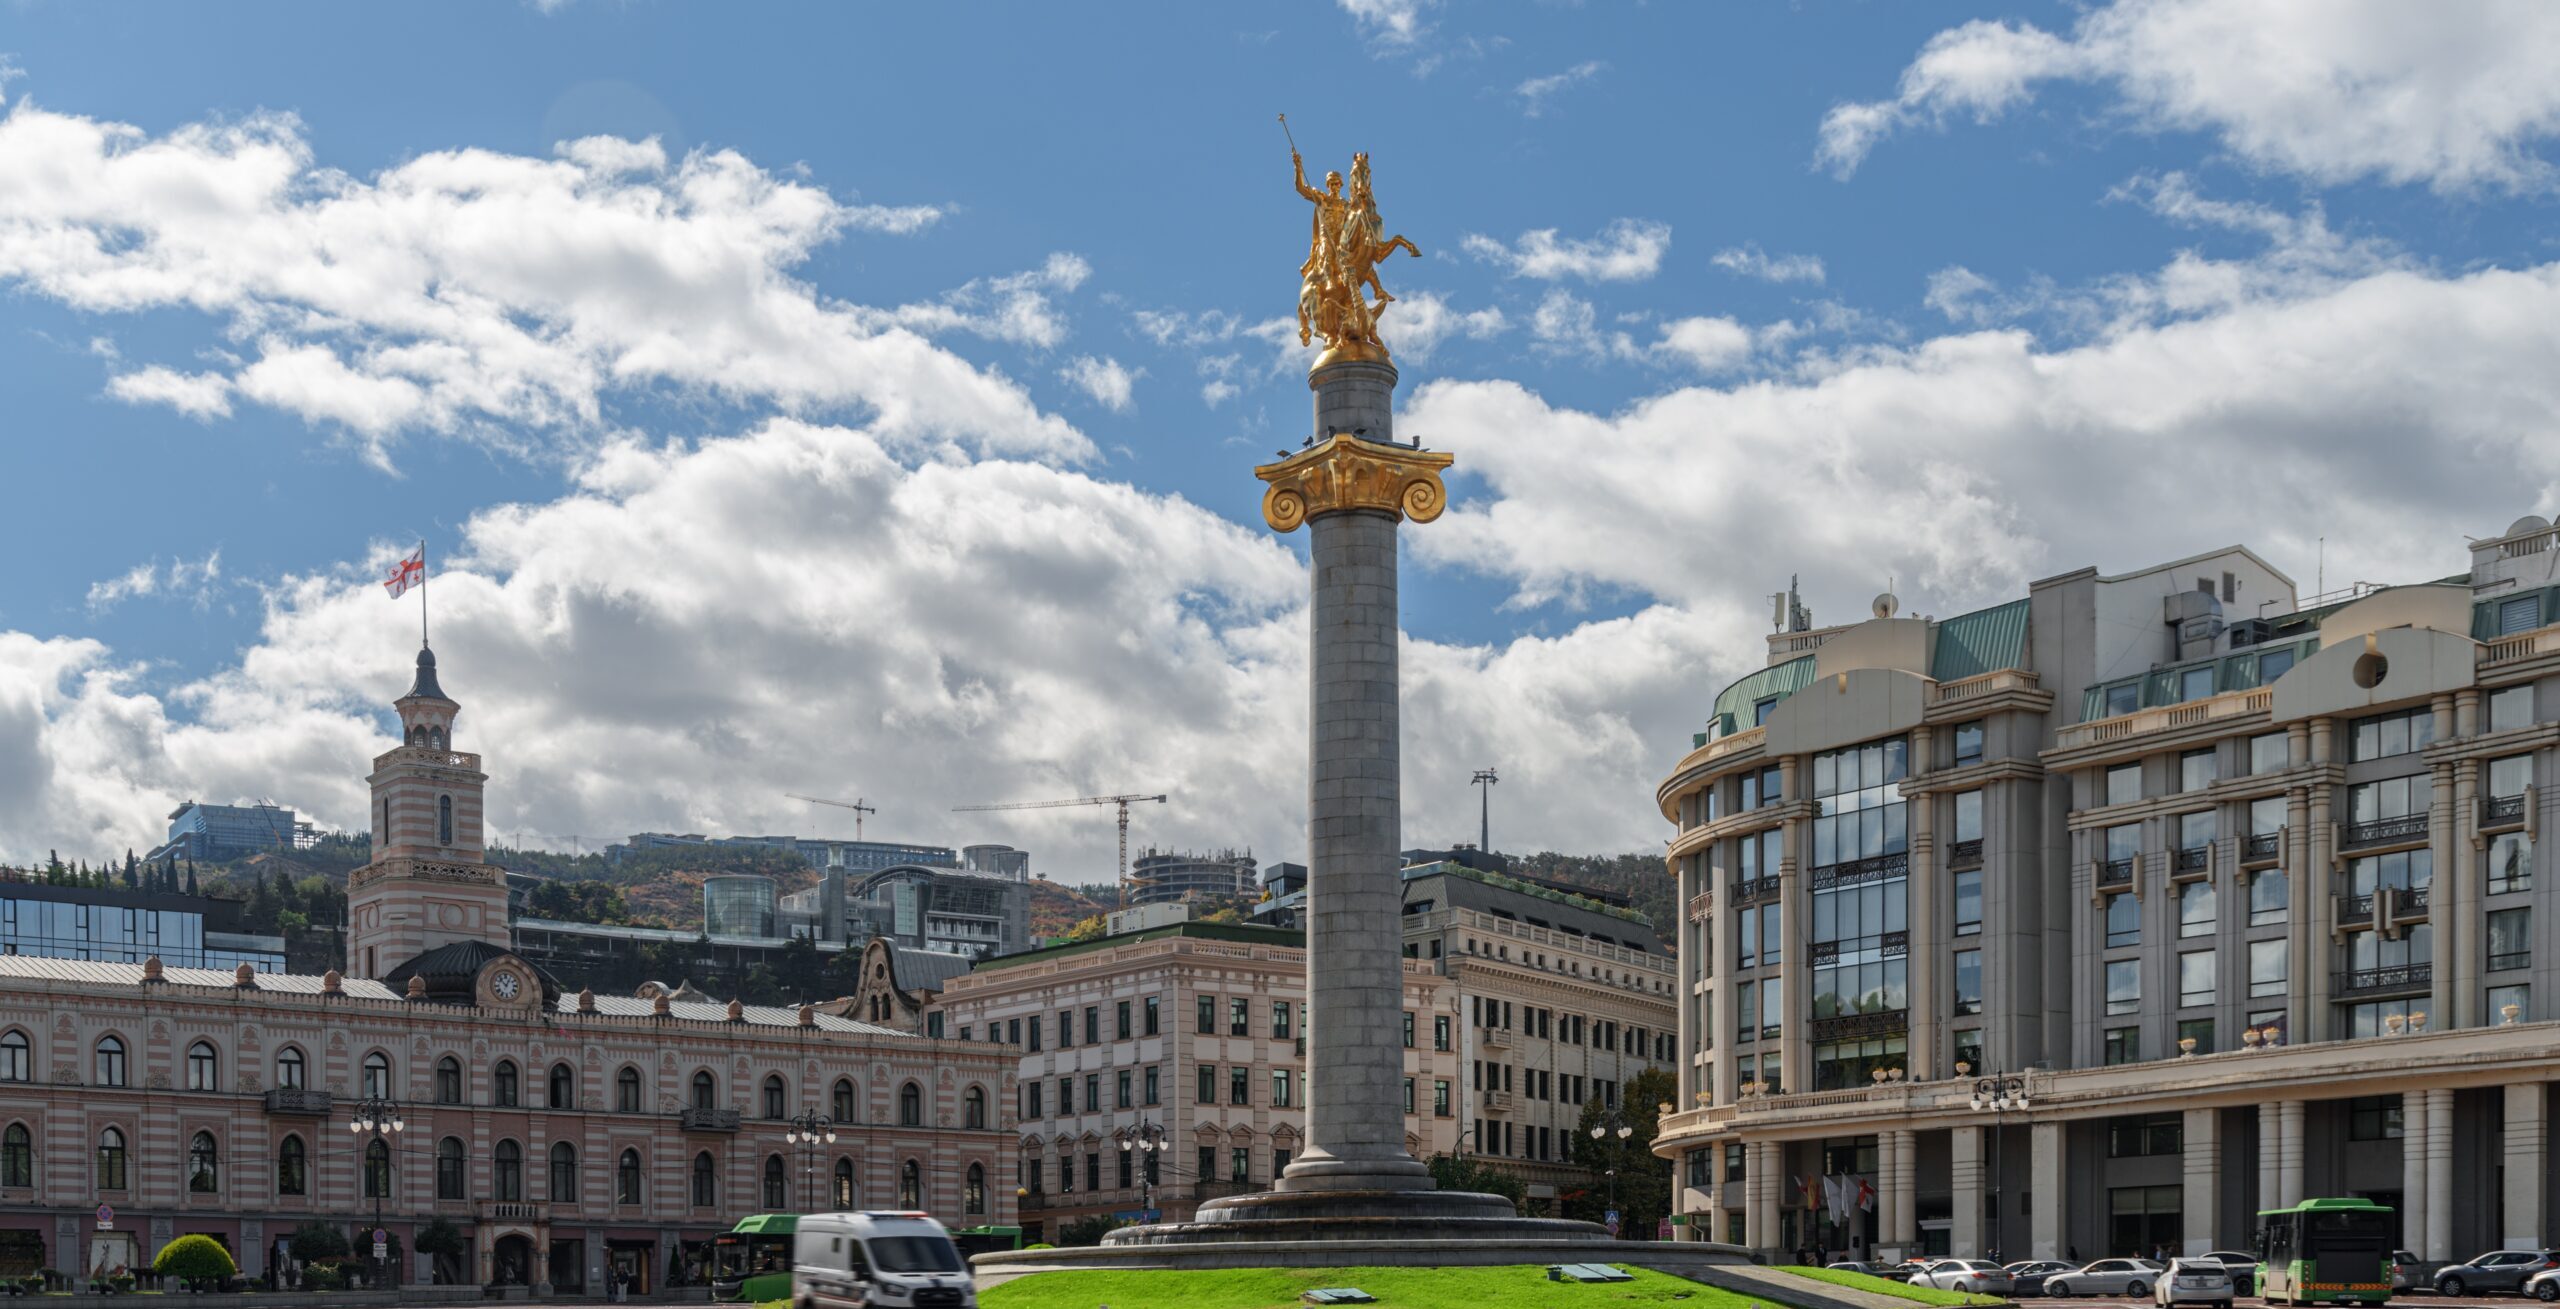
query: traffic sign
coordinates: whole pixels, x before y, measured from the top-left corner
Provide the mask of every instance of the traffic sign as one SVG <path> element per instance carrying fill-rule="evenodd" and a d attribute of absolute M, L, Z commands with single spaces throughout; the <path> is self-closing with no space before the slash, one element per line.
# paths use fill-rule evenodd
<path fill-rule="evenodd" d="M 96 1226 L 99 1231 L 113 1231 L 115 1213 L 114 1209 L 109 1205 L 101 1204 L 96 1211 Z"/>
<path fill-rule="evenodd" d="M 372 1230 L 371 1238 L 374 1244 L 379 1245 L 385 1244 L 388 1239 L 387 1229 L 378 1227 Z"/>

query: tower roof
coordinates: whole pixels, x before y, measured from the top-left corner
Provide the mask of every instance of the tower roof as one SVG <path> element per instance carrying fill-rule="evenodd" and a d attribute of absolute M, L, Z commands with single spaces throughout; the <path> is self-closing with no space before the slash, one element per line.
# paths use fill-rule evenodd
<path fill-rule="evenodd" d="M 437 662 L 431 648 L 423 643 L 416 661 L 416 673 L 413 685 L 403 698 L 430 698 L 442 700 L 450 700 L 440 688 L 437 676 Z"/>

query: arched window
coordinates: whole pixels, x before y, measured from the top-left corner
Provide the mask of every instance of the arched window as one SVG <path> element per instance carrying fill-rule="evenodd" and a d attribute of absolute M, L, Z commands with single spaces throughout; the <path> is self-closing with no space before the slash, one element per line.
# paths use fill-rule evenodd
<path fill-rule="evenodd" d="M 515 1107 L 519 1101 L 519 1074 L 517 1066 L 513 1061 L 501 1059 L 493 1069 L 493 1103 L 500 1107 Z"/>
<path fill-rule="evenodd" d="M 964 1128 L 983 1129 L 988 1125 L 986 1119 L 986 1097 L 982 1087 L 970 1086 L 964 1096 Z"/>
<path fill-rule="evenodd" d="M 553 1109 L 570 1109 L 575 1107 L 575 1075 L 569 1064 L 565 1063 L 556 1063 L 550 1071 L 548 1106 Z"/>
<path fill-rule="evenodd" d="M 717 1204 L 717 1185 L 716 1166 L 711 1154 L 707 1151 L 696 1154 L 691 1167 L 691 1205 L 698 1208 L 710 1208 Z"/>
<path fill-rule="evenodd" d="M 439 1140 L 435 1152 L 435 1183 L 437 1199 L 465 1199 L 466 1176 L 464 1147 L 460 1138 L 448 1136 Z"/>
<path fill-rule="evenodd" d="M 901 1207 L 908 1210 L 918 1210 L 923 1208 L 920 1164 L 911 1158 L 901 1165 L 899 1189 Z"/>
<path fill-rule="evenodd" d="M 211 1194 L 219 1191 L 218 1168 L 218 1151 L 214 1137 L 210 1132 L 198 1131 L 191 1139 L 188 1151 L 188 1191 L 197 1194 Z"/>
<path fill-rule="evenodd" d="M 967 1170 L 964 1191 L 964 1214 L 973 1216 L 986 1214 L 985 1170 L 982 1164 L 972 1163 Z"/>
<path fill-rule="evenodd" d="M 716 1082 L 712 1073 L 706 1070 L 696 1072 L 692 1080 L 692 1106 L 698 1110 L 710 1110 L 715 1108 Z"/>
<path fill-rule="evenodd" d="M 0 1188 L 24 1188 L 32 1186 L 32 1143 L 30 1130 L 22 1123 L 11 1123 L 0 1137 Z"/>
<path fill-rule="evenodd" d="M 126 1083 L 126 1047 L 120 1037 L 109 1035 L 101 1038 L 96 1046 L 95 1065 L 95 1080 L 98 1085 L 106 1087 L 123 1087 Z"/>
<path fill-rule="evenodd" d="M 389 1198 L 392 1187 L 392 1164 L 390 1151 L 386 1140 L 376 1138 L 365 1149 L 363 1168 L 363 1194 L 365 1198 Z"/>
<path fill-rule="evenodd" d="M 277 1061 L 277 1084 L 280 1089 L 300 1090 L 305 1088 L 307 1066 L 304 1054 L 296 1047 L 288 1045 L 280 1051 Z"/>
<path fill-rule="evenodd" d="M 438 845 L 450 847 L 453 843 L 453 822 L 452 801 L 450 795 L 441 795 L 438 800 Z"/>
<path fill-rule="evenodd" d="M 787 1202 L 785 1165 L 780 1155 L 770 1155 L 765 1162 L 763 1170 L 763 1203 L 766 1209 L 778 1211 L 786 1206 Z"/>
<path fill-rule="evenodd" d="M 567 1204 L 578 1203 L 579 1193 L 575 1148 L 567 1142 L 555 1142 L 549 1150 L 549 1198 L 552 1203 Z"/>
<path fill-rule="evenodd" d="M 276 1147 L 276 1193 L 280 1196 L 305 1196 L 312 1193 L 312 1156 L 302 1143 L 302 1137 L 285 1137 Z"/>
<path fill-rule="evenodd" d="M 781 1119 L 787 1115 L 785 1083 L 779 1075 L 769 1075 L 763 1083 L 763 1116 L 768 1119 Z"/>
<path fill-rule="evenodd" d="M 124 1135 L 119 1128 L 110 1126 L 102 1130 L 98 1138 L 97 1161 L 97 1184 L 100 1191 L 121 1191 L 126 1189 L 126 1144 Z"/>
<path fill-rule="evenodd" d="M 362 1094 L 368 1097 L 387 1097 L 393 1094 L 391 1084 L 391 1067 L 387 1056 L 377 1051 L 367 1054 L 362 1065 Z"/>
<path fill-rule="evenodd" d="M 856 1098 L 854 1086 L 849 1079 L 840 1079 L 832 1086 L 830 1115 L 841 1125 L 856 1122 Z"/>
<path fill-rule="evenodd" d="M 911 1081 L 902 1085 L 899 1094 L 899 1121 L 901 1126 L 920 1126 L 922 1122 L 922 1093 L 919 1085 Z"/>
<path fill-rule="evenodd" d="M 521 1146 L 515 1140 L 502 1140 L 496 1146 L 493 1157 L 495 1199 L 502 1202 L 521 1202 L 523 1198 L 523 1162 Z"/>
<path fill-rule="evenodd" d="M 463 1079 L 461 1067 L 457 1059 L 448 1055 L 439 1061 L 436 1067 L 434 1082 L 434 1102 L 441 1104 L 460 1104 L 463 1099 Z"/>
<path fill-rule="evenodd" d="M 839 1210 L 851 1210 L 855 1208 L 855 1170 L 851 1158 L 839 1157 L 833 1167 L 833 1206 Z"/>
<path fill-rule="evenodd" d="M 0 1036 L 0 1082 L 26 1082 L 31 1080 L 31 1044 L 23 1031 L 12 1030 Z"/>
<path fill-rule="evenodd" d="M 640 1112 L 642 1102 L 642 1083 L 640 1074 L 636 1068 L 627 1066 L 618 1071 L 616 1082 L 616 1107 L 618 1111 L 629 1113 Z"/>
<path fill-rule="evenodd" d="M 196 1091 L 218 1091 L 218 1059 L 213 1047 L 208 1042 L 196 1041 L 188 1047 L 185 1058 L 187 1090 Z"/>
<path fill-rule="evenodd" d="M 640 1156 L 635 1149 L 626 1149 L 620 1156 L 617 1164 L 615 1189 L 617 1205 L 637 1205 L 641 1203 L 642 1180 Z"/>

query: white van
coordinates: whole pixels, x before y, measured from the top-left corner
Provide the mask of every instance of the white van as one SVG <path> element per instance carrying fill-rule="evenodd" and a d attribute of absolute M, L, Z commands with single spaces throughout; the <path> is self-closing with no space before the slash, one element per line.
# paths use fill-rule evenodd
<path fill-rule="evenodd" d="M 797 1221 L 794 1248 L 794 1304 L 797 1309 L 976 1309 L 974 1286 L 967 1265 L 941 1223 L 922 1212 L 874 1211 L 803 1215 Z"/>

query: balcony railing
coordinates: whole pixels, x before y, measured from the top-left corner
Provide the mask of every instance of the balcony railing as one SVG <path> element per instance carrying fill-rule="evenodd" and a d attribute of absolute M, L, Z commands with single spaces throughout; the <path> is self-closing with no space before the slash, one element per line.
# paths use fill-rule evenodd
<path fill-rule="evenodd" d="M 1767 875 L 1755 878 L 1738 880 L 1735 884 L 1734 895 L 1737 905 L 1751 904 L 1766 899 L 1775 897 L 1780 893 L 1781 879 L 1776 875 Z"/>
<path fill-rule="evenodd" d="M 2366 969 L 2341 971 L 2335 974 L 2333 990 L 2341 996 L 2376 992 L 2423 989 L 2432 982 L 2432 963 L 2418 963 Z"/>
<path fill-rule="evenodd" d="M 2391 894 L 2391 914 L 2394 919 L 2406 919 L 2427 915 L 2431 906 L 2431 885 L 2408 888 L 2395 888 Z"/>
<path fill-rule="evenodd" d="M 723 1109 L 688 1107 L 680 1111 L 680 1128 L 685 1131 L 704 1132 L 738 1132 L 741 1122 L 741 1111 L 734 1109 Z"/>
<path fill-rule="evenodd" d="M 2490 954 L 2487 958 L 2487 967 L 2489 971 L 2503 971 L 2529 968 L 2531 964 L 2530 950 L 2513 952 Z"/>
<path fill-rule="evenodd" d="M 1908 853 L 1895 853 L 1868 857 L 1813 870 L 1810 881 L 1813 889 L 1823 889 L 1904 875 L 1908 868 Z"/>
<path fill-rule="evenodd" d="M 2243 840 L 2242 859 L 2244 863 L 2273 863 L 2280 857 L 2281 833 L 2251 834 Z"/>
<path fill-rule="evenodd" d="M 1711 888 L 1701 892 L 1690 900 L 1687 909 L 1688 916 L 1693 919 L 1703 919 L 1711 913 L 1714 901 L 1714 892 Z"/>
<path fill-rule="evenodd" d="M 1843 1015 L 1812 1020 L 1809 1026 L 1812 1039 L 1819 1041 L 1857 1039 L 1902 1034 L 1908 1029 L 1908 1014 L 1903 1009 Z"/>
<path fill-rule="evenodd" d="M 2381 845 L 2423 840 L 2428 832 L 2428 816 L 2422 812 L 2346 824 L 2342 844 L 2347 850 Z"/>
<path fill-rule="evenodd" d="M 1503 1049 L 1513 1045 L 1512 1033 L 1505 1029 L 1497 1027 L 1485 1027 L 1479 1029 L 1479 1042 L 1490 1049 Z"/>
<path fill-rule="evenodd" d="M 2481 801 L 2480 824 L 2483 828 L 2504 827 L 2522 824 L 2526 797 L 2518 794 L 2510 796 L 2488 796 Z"/>
<path fill-rule="evenodd" d="M 1981 838 L 1952 841 L 1948 848 L 1948 860 L 1950 868 L 1967 868 L 1977 866 L 1983 861 L 1983 843 Z"/>
<path fill-rule="evenodd" d="M 1843 941 L 1820 941 L 1809 943 L 1808 952 L 1811 965 L 1818 968 L 1834 964 L 1845 954 L 1857 955 L 1870 953 L 1879 958 L 1898 958 L 1908 954 L 1908 932 L 1896 931 L 1871 937 L 1853 938 Z"/>
<path fill-rule="evenodd" d="M 536 1223 L 543 1218 L 544 1206 L 538 1203 L 511 1201 L 478 1200 L 474 1202 L 475 1215 L 483 1222 Z"/>
<path fill-rule="evenodd" d="M 271 1114 L 285 1114 L 327 1116 L 333 1112 L 334 1098 L 330 1091 L 299 1088 L 272 1088 L 264 1093 L 264 1109 Z"/>
<path fill-rule="evenodd" d="M 2210 863 L 2210 846 L 2197 846 L 2177 849 L 2173 853 L 2173 871 L 2177 873 L 2205 872 Z"/>
<path fill-rule="evenodd" d="M 2341 924 L 2370 919 L 2373 913 L 2376 897 L 2373 892 L 2345 894 L 2336 897 L 2336 915 Z"/>
<path fill-rule="evenodd" d="M 2096 866 L 2096 880 L 2099 887 L 2131 886 L 2139 856 L 2124 859 L 2099 861 Z"/>
<path fill-rule="evenodd" d="M 1499 1113 L 1507 1113 L 1512 1109 L 1513 1092 L 1489 1090 L 1482 1092 L 1484 1109 L 1488 1112 Z"/>

